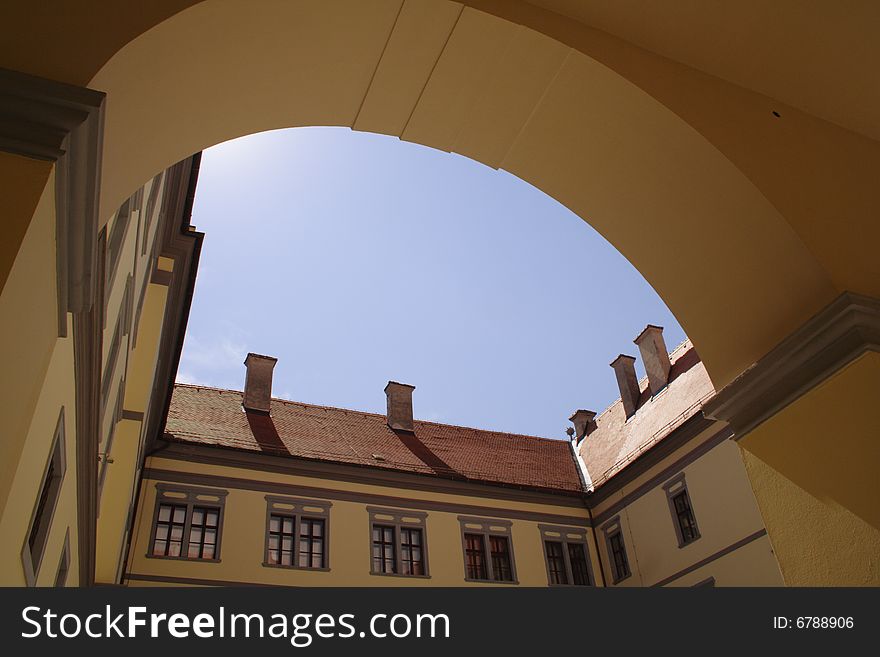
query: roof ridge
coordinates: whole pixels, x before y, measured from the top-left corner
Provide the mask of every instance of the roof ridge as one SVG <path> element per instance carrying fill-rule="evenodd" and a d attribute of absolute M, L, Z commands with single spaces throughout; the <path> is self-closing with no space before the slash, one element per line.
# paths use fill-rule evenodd
<path fill-rule="evenodd" d="M 444 423 L 414 418 L 414 422 L 436 426 L 470 430 L 478 432 L 500 434 L 507 436 L 524 438 L 541 441 L 560 442 L 566 442 L 565 440 L 512 432 L 474 427 L 463 425 Z M 271 396 L 271 401 L 275 401 L 280 403 L 327 410 L 340 411 L 347 413 L 354 413 L 372 417 L 385 418 L 384 414 L 354 409 L 284 399 Z M 181 387 L 212 390 L 219 392 L 233 393 L 243 397 L 243 391 L 196 384 L 181 383 L 175 382 L 173 387 Z"/>

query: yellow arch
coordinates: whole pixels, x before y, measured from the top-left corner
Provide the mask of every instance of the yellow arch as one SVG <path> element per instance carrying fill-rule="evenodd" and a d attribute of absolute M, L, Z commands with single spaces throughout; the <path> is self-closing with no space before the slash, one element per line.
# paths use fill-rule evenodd
<path fill-rule="evenodd" d="M 108 93 L 102 187 L 102 217 L 109 217 L 116 206 L 155 172 L 193 152 L 234 137 L 273 128 L 332 124 L 383 133 L 473 158 L 488 165 L 503 168 L 545 191 L 587 220 L 628 257 L 662 295 L 694 339 L 717 384 L 726 383 L 770 347 L 804 314 L 815 311 L 835 295 L 831 280 L 777 210 L 731 162 L 682 119 L 638 87 L 587 55 L 526 27 L 447 0 L 326 3 L 314 1 L 261 3 L 258 12 L 249 1 L 204 2 L 176 14 L 124 46 L 91 81 L 90 86 Z M 737 342 L 728 340 L 731 307 L 742 317 L 779 317 L 777 330 L 768 332 L 764 320 L 756 332 L 740 322 Z"/>
<path fill-rule="evenodd" d="M 880 298 L 880 184 L 880 101 L 872 65 L 880 56 L 880 42 L 867 37 L 880 18 L 880 4 L 866 3 L 841 20 L 834 3 L 810 5 L 734 3 L 724 10 L 674 3 L 572 3 L 565 0 L 370 0 L 264 0 L 155 0 L 136 14 L 114 0 L 72 1 L 47 9 L 9 2 L 0 11 L 0 61 L 9 68 L 107 92 L 100 219 L 106 222 L 123 199 L 159 170 L 199 149 L 242 135 L 284 126 L 333 125 L 389 134 L 503 168 L 550 194 L 592 224 L 636 266 L 670 306 L 696 344 L 718 389 L 736 379 L 844 290 Z M 876 349 L 765 422 L 742 442 L 758 500 L 785 573 L 805 541 L 825 545 L 828 580 L 840 571 L 841 537 L 850 536 L 869 553 L 877 539 L 876 417 L 861 397 L 880 374 Z M 50 203 L 51 165 L 0 152 L 0 177 L 8 215 L 0 261 L 3 309 L 15 309 L 0 324 L 4 363 L 34 363 L 33 372 L 0 382 L 10 426 L 19 433 L 28 426 L 55 338 L 52 280 L 42 271 L 31 271 L 21 246 L 35 211 Z M 847 428 L 829 443 L 811 400 L 829 400 L 847 412 Z M 49 260 L 49 232 L 30 244 Z M 810 533 L 807 518 L 825 517 L 820 539 Z M 740 32 L 749 36 L 749 48 L 729 48 Z M 14 475 L 12 458 L 0 474 L 3 487 Z M 16 286 L 6 285 L 13 263 L 21 264 Z M 812 564 L 799 562 L 804 573 L 789 581 L 809 581 Z M 714 44 L 701 29 L 728 39 Z"/>

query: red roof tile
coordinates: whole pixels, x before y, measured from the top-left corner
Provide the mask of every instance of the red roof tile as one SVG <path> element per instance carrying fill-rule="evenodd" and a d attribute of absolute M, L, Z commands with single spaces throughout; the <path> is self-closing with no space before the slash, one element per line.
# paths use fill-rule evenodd
<path fill-rule="evenodd" d="M 385 415 L 272 399 L 270 416 L 242 411 L 242 392 L 175 383 L 166 425 L 166 438 L 180 442 L 211 445 L 248 451 L 489 483 L 562 492 L 583 492 L 578 471 L 566 441 L 469 428 L 416 420 L 414 434 L 388 428 Z"/>
<path fill-rule="evenodd" d="M 595 427 L 580 444 L 579 449 L 595 487 L 599 488 L 642 454 L 660 442 L 688 419 L 701 411 L 702 405 L 715 391 L 704 365 L 688 339 L 670 353 L 671 367 L 668 386 L 651 399 L 647 378 L 640 380 L 641 393 L 636 413 L 627 421 L 620 398 L 595 418 Z"/>

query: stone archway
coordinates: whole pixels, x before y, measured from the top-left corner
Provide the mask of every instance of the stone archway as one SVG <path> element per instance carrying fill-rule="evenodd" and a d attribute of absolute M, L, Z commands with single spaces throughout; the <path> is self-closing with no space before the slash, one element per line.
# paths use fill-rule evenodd
<path fill-rule="evenodd" d="M 880 195 L 872 178 L 880 166 L 875 104 L 856 115 L 824 97 L 798 95 L 802 88 L 739 74 L 703 55 L 719 53 L 695 35 L 681 53 L 656 54 L 645 48 L 651 39 L 619 24 L 619 16 L 579 12 L 555 2 L 411 0 L 266 2 L 257 9 L 245 0 L 166 0 L 133 17 L 108 2 L 68 15 L 35 13 L 24 3 L 11 11 L 31 13 L 3 51 L 10 67 L 107 92 L 100 216 L 103 222 L 129 193 L 158 171 L 193 152 L 234 137 L 279 127 L 335 125 L 393 135 L 503 168 L 545 191 L 591 223 L 638 268 L 673 310 L 697 346 L 717 388 L 728 384 L 844 290 L 880 297 L 879 221 Z M 825 438 L 815 425 L 792 422 L 773 428 L 786 439 L 771 449 L 753 448 L 774 470 L 785 471 L 788 451 L 800 448 L 821 463 Z M 0 162 L 25 227 L 50 166 L 33 167 L 5 157 Z M 838 468 L 813 501 L 797 503 L 804 514 L 828 494 L 847 509 L 863 509 L 853 501 L 872 489 L 847 481 L 846 468 Z M 833 453 L 854 455 L 874 448 L 849 434 L 869 435 L 874 423 L 861 414 Z M 779 486 L 774 493 L 757 494 L 763 510 L 789 529 L 784 507 L 771 507 Z M 820 465 L 798 465 L 797 487 L 827 474 Z M 838 383 L 840 396 L 871 377 L 860 370 L 853 382 Z M 767 529 L 795 547 L 803 537 L 776 531 L 770 518 Z M 784 25 L 771 24 L 767 30 L 791 44 Z M 819 30 L 824 15 L 817 11 L 803 20 Z M 861 81 L 862 67 L 842 74 Z M 847 31 L 829 36 L 845 46 Z M 31 42 L 41 28 L 52 38 Z M 822 82 L 830 87 L 835 76 L 823 74 Z M 601 29 L 615 29 L 631 42 Z M 756 64 L 744 56 L 744 70 Z"/>

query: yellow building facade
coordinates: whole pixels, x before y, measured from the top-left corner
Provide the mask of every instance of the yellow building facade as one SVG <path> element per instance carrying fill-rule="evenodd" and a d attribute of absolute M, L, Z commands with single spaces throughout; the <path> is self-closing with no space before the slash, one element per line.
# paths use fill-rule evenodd
<path fill-rule="evenodd" d="M 754 495 L 785 582 L 794 585 L 878 585 L 880 542 L 880 417 L 872 409 L 880 378 L 880 222 L 876 172 L 880 167 L 880 116 L 874 63 L 880 56 L 872 30 L 880 18 L 877 3 L 734 3 L 722 10 L 712 4 L 543 0 L 355 0 L 267 2 L 258 13 L 246 0 L 160 0 L 133 14 L 114 2 L 69 0 L 46 13 L 18 0 L 0 6 L 0 180 L 5 205 L 0 256 L 0 407 L 5 421 L 0 476 L 5 583 L 53 583 L 68 558 L 67 582 L 88 585 L 117 577 L 120 559 L 99 557 L 102 460 L 115 450 L 159 429 L 165 404 L 153 370 L 169 381 L 174 360 L 166 349 L 182 332 L 181 284 L 190 275 L 182 246 L 156 269 L 172 273 L 170 286 L 149 282 L 141 319 L 161 347 L 141 349 L 115 322 L 126 293 L 138 303 L 142 270 L 99 272 L 99 235 L 110 239 L 118 209 L 158 173 L 211 145 L 246 134 L 283 127 L 332 125 L 387 134 L 501 167 L 551 195 L 594 226 L 634 264 L 668 304 L 695 343 L 717 394 L 704 411 L 734 429 Z M 29 532 L 48 474 L 64 472 L 55 513 L 65 531 Z M 106 358 L 126 355 L 125 394 L 117 407 L 122 374 L 115 368 L 104 393 Z M 112 503 L 113 545 L 123 545 L 123 512 Z M 25 543 L 39 561 L 37 569 L 23 565 Z M 109 414 L 120 407 L 123 418 L 115 429 Z M 103 488 L 118 484 L 108 467 Z M 838 418 L 831 431 L 823 419 Z"/>
<path fill-rule="evenodd" d="M 187 223 L 199 160 L 195 156 L 159 174 L 128 199 L 96 237 L 94 254 L 97 274 L 93 283 L 94 303 L 77 321 L 57 306 L 67 283 L 58 272 L 56 249 L 43 247 L 58 239 L 57 205 L 64 200 L 45 193 L 24 242 L 25 255 L 10 272 L 2 299 L 2 332 L 8 341 L 44 340 L 47 351 L 44 364 L 21 361 L 14 366 L 22 373 L 15 399 L 32 406 L 30 424 L 5 436 L 5 477 L 0 532 L 11 539 L 2 541 L 5 585 L 85 585 L 90 580 L 111 584 L 119 581 L 143 458 L 145 436 L 164 422 L 163 396 L 155 393 L 173 373 L 192 290 L 200 238 Z M 18 315 L 13 306 L 19 300 L 35 311 L 45 304 L 55 311 Z M 55 327 L 41 335 L 37 332 L 51 321 Z M 98 437 L 94 442 L 83 440 L 83 435 Z"/>
<path fill-rule="evenodd" d="M 572 417 L 577 435 L 573 443 L 413 420 L 413 387 L 390 382 L 386 389 L 388 413 L 384 416 L 270 398 L 273 358 L 249 354 L 244 392 L 175 384 L 165 432 L 147 456 L 124 582 L 130 585 L 424 586 L 694 586 L 776 586 L 783 581 L 729 426 L 704 417 L 701 404 L 715 392 L 693 348 L 688 341 L 675 350 L 657 395 L 651 393 L 649 380 L 632 380 L 637 396 L 628 411 L 622 398 L 600 415 L 580 410 Z M 666 351 L 659 332 L 657 346 Z"/>

